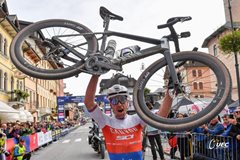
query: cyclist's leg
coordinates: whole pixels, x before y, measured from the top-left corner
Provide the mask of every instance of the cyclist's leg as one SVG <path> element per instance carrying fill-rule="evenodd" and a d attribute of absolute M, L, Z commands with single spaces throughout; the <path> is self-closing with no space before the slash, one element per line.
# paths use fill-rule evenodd
<path fill-rule="evenodd" d="M 155 146 L 155 140 L 154 142 L 155 137 L 154 139 L 155 135 L 149 135 L 148 138 L 150 143 L 152 155 L 153 155 L 153 160 L 156 160 L 157 158 L 157 157 Z"/>

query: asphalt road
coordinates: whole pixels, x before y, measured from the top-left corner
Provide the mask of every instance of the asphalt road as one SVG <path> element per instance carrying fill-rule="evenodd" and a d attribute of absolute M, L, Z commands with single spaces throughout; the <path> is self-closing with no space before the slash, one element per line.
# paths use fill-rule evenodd
<path fill-rule="evenodd" d="M 36 151 L 32 153 L 32 155 L 31 160 L 94 160 L 101 159 L 99 155 L 94 151 L 88 143 L 88 138 L 89 126 L 91 126 L 91 123 L 87 123 L 86 125 L 78 127 L 77 129 L 71 132 L 57 141 L 52 143 L 45 147 L 43 147 Z M 145 160 L 152 160 L 152 156 L 151 153 L 150 148 L 147 148 Z M 107 152 L 105 152 L 106 157 L 105 160 L 109 160 Z M 169 159 L 165 154 L 165 156 L 166 160 Z"/>
<path fill-rule="evenodd" d="M 78 127 L 77 129 L 71 132 L 57 141 L 52 143 L 47 146 L 40 149 L 32 154 L 32 156 L 31 160 L 95 160 L 100 159 L 100 157 L 91 147 L 88 143 L 88 138 L 87 140 L 90 123 L 89 125 L 88 122 L 86 125 Z M 106 160 L 108 159 L 107 155 L 107 151 L 106 154 Z"/>

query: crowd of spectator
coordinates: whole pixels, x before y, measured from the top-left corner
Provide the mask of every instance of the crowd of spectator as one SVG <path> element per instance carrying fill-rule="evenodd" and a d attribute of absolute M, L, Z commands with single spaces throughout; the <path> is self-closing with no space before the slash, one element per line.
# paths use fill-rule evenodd
<path fill-rule="evenodd" d="M 222 115 L 222 116 L 219 115 L 215 117 L 208 123 L 185 132 L 172 133 L 168 135 L 169 144 L 171 148 L 170 153 L 171 158 L 176 158 L 175 155 L 176 151 L 178 150 L 180 154 L 180 159 L 184 159 L 190 157 L 190 151 L 192 148 L 192 152 L 197 156 L 193 159 L 197 159 L 197 157 L 206 157 L 214 159 L 221 159 L 223 160 L 228 159 L 235 160 L 240 159 L 240 107 L 238 107 L 231 113 Z M 192 112 L 189 115 L 180 113 L 176 114 L 176 118 L 183 118 L 188 116 L 192 116 L 196 113 Z"/>
<path fill-rule="evenodd" d="M 45 121 L 38 122 L 32 123 L 34 122 L 23 122 L 17 121 L 14 123 L 11 122 L 7 123 L 1 123 L 1 131 L 5 134 L 7 138 L 14 138 L 19 139 L 19 137 L 27 135 L 34 133 L 41 132 L 41 131 L 45 133 L 50 130 L 52 131 L 57 129 L 61 129 L 68 128 L 75 125 L 78 122 L 72 121 L 70 121 L 66 123 L 62 123 L 54 121 L 49 122 Z"/>

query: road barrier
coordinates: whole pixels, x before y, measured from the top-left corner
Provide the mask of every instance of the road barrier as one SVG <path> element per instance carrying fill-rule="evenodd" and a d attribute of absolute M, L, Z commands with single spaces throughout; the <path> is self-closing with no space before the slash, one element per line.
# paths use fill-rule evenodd
<path fill-rule="evenodd" d="M 74 126 L 76 127 L 62 129 L 52 130 L 54 131 L 40 132 L 35 133 L 25 136 L 20 137 L 23 138 L 25 141 L 25 147 L 27 152 L 32 152 L 45 145 L 52 142 L 60 139 L 60 137 L 64 136 L 70 132 L 71 131 L 77 128 L 79 126 Z M 5 145 L 5 149 L 10 153 L 10 156 L 6 157 L 3 157 L 7 160 L 12 160 L 13 153 L 14 147 L 18 142 L 16 138 L 8 138 L 6 141 Z M 3 156 L 5 156 L 4 154 Z"/>

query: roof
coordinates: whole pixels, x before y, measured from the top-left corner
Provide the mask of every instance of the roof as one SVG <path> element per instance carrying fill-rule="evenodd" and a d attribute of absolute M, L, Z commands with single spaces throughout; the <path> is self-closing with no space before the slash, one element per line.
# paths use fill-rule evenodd
<path fill-rule="evenodd" d="M 208 46 L 208 42 L 209 44 L 210 40 L 224 32 L 224 31 L 232 29 L 231 28 L 231 23 L 229 22 L 227 22 L 219 28 L 209 36 L 205 39 L 202 45 L 202 48 L 207 48 Z M 239 28 L 240 26 L 240 22 L 234 22 L 233 25 L 234 28 Z"/>

